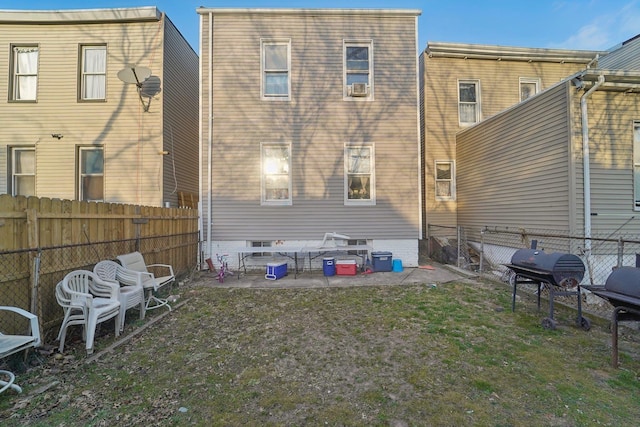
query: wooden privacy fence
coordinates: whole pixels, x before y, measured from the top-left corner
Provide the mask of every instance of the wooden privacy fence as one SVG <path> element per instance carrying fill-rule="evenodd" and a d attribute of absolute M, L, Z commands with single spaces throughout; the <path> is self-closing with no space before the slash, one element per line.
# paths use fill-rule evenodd
<path fill-rule="evenodd" d="M 161 263 L 172 265 L 177 276 L 183 277 L 196 267 L 199 241 L 198 226 L 198 211 L 193 209 L 152 207 L 109 203 L 84 202 L 44 198 L 0 195 L 0 304 L 20 307 L 38 315 L 44 332 L 56 326 L 62 320 L 62 310 L 57 304 L 54 293 L 56 284 L 69 272 L 78 269 L 92 269 L 97 262 L 104 259 L 113 259 L 120 254 L 137 250 L 143 254 L 148 264 Z M 7 319 L 0 319 L 6 332 L 12 333 L 14 328 L 21 329 L 22 325 L 6 325 Z"/>

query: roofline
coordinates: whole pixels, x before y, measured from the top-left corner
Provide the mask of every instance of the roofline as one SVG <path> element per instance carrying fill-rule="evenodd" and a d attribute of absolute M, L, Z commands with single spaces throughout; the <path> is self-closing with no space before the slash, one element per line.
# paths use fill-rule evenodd
<path fill-rule="evenodd" d="M 200 7 L 195 10 L 199 14 L 212 14 L 219 15 L 242 14 L 260 14 L 267 15 L 271 14 L 284 15 L 375 15 L 398 16 L 418 16 L 422 14 L 421 9 L 359 9 L 347 8 L 343 9 L 301 8 L 214 8 Z"/>
<path fill-rule="evenodd" d="M 162 13 L 154 6 L 146 7 L 124 8 L 81 9 L 55 10 L 12 10 L 0 9 L 0 23 L 11 24 L 29 24 L 33 23 L 44 24 L 49 24 L 87 22 L 120 22 L 143 21 L 157 21 L 161 19 Z"/>
<path fill-rule="evenodd" d="M 606 51 L 534 48 L 493 45 L 440 42 L 428 42 L 426 47 L 424 53 L 430 57 L 443 57 L 467 59 L 478 59 L 519 61 L 589 63 L 597 54 L 601 57 L 610 52 Z"/>

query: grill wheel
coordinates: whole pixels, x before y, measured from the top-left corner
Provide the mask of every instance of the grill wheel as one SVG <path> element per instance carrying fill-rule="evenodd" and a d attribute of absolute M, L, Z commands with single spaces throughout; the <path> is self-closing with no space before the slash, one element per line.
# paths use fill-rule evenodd
<path fill-rule="evenodd" d="M 544 318 L 541 323 L 543 328 L 546 329 L 551 330 L 555 330 L 557 326 L 557 322 L 555 320 L 548 317 L 546 318 Z"/>

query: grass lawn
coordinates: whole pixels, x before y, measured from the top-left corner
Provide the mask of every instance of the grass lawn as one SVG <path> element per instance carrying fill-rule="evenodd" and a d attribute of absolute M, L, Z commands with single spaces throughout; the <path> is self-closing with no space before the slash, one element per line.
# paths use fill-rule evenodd
<path fill-rule="evenodd" d="M 0 418 L 2 426 L 66 426 L 163 425 L 242 426 L 246 425 L 451 426 L 544 426 L 637 425 L 640 415 L 640 333 L 624 328 L 620 343 L 621 369 L 612 369 L 608 321 L 591 317 L 591 332 L 575 327 L 575 311 L 558 305 L 554 313 L 559 325 L 557 330 L 542 329 L 540 321 L 547 313 L 537 313 L 534 298 L 525 295 L 511 313 L 511 288 L 499 283 L 459 283 L 446 284 L 312 289 L 226 289 L 192 286 L 182 293 L 188 302 L 121 346 L 88 364 L 81 343 L 69 347 L 75 358 L 49 358 L 44 365 L 17 376 L 25 391 L 21 396 L 8 391 L 0 395 Z M 107 346 L 108 336 L 96 340 L 97 350 Z M 32 392 L 48 384 L 49 388 L 38 393 Z M 126 334 L 135 324 L 128 324 Z"/>

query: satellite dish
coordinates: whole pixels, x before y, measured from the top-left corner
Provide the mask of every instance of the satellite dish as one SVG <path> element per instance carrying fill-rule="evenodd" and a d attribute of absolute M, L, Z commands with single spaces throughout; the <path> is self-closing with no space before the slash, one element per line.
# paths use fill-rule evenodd
<path fill-rule="evenodd" d="M 143 99 L 143 94 L 144 85 L 151 75 L 151 70 L 147 67 L 131 65 L 127 65 L 124 69 L 120 70 L 117 74 L 118 78 L 125 83 L 130 84 L 135 84 L 141 102 L 143 106 L 144 111 L 148 113 L 151 97 L 159 92 L 160 82 L 159 78 L 155 77 L 158 80 L 156 85 L 155 80 L 144 93 L 144 96 L 148 98 L 148 101 L 146 105 Z M 146 93 L 151 93 L 156 89 L 153 89 L 157 86 L 157 92 L 150 96 Z"/>
<path fill-rule="evenodd" d="M 129 65 L 127 67 L 121 70 L 117 73 L 117 77 L 122 81 L 129 84 L 135 84 L 139 86 L 151 75 L 151 71 L 148 67 Z"/>

